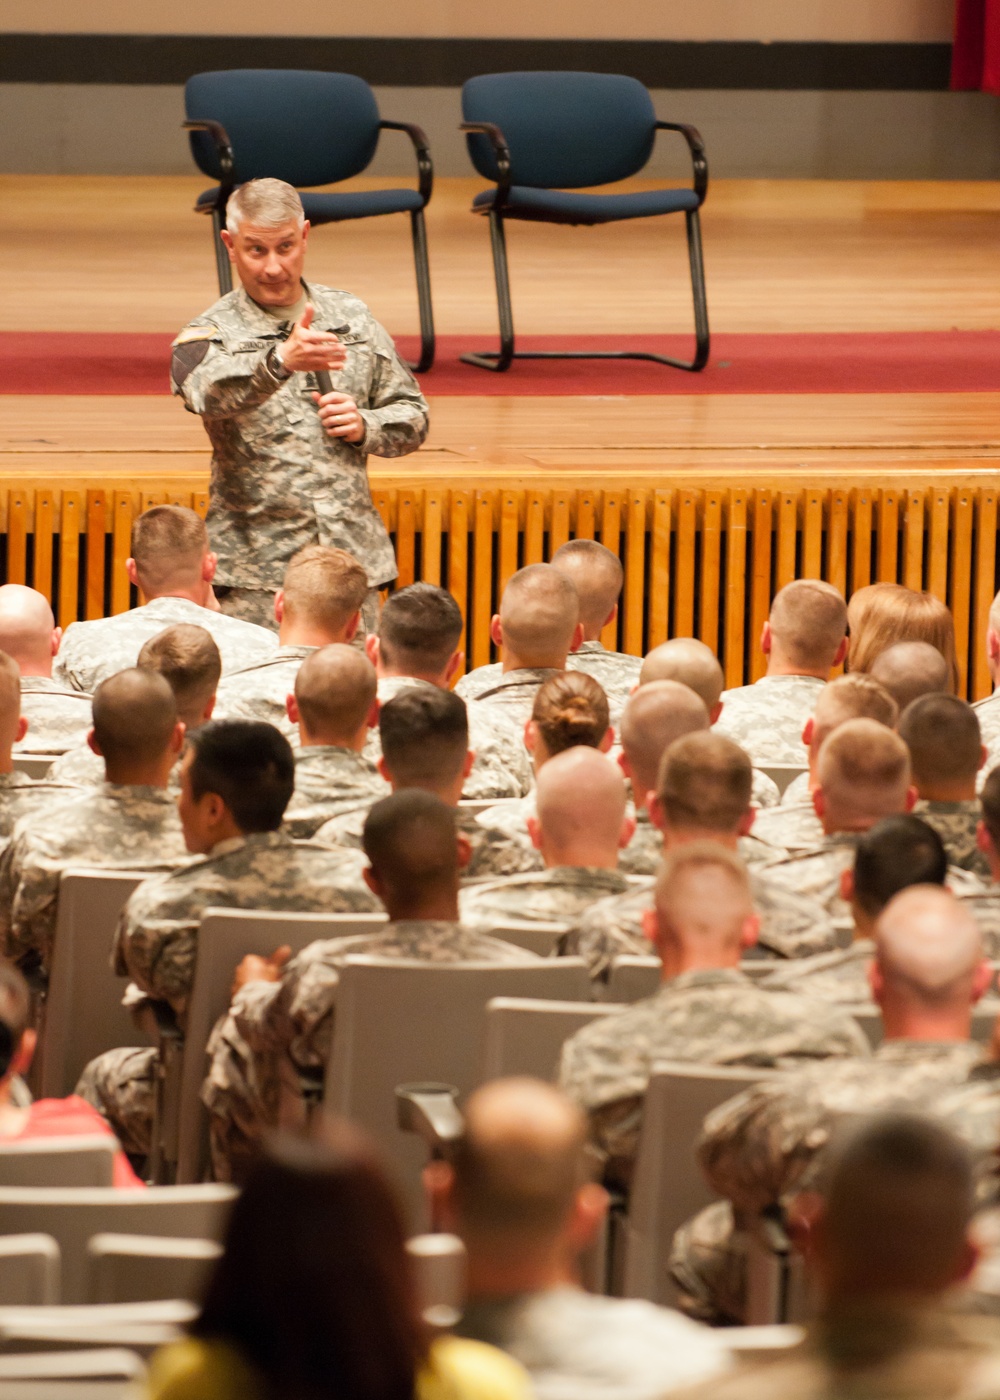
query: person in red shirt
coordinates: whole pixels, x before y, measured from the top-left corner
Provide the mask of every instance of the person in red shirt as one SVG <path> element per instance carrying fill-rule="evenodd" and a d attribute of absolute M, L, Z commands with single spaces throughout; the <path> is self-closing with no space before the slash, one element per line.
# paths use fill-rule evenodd
<path fill-rule="evenodd" d="M 38 1035 L 28 1024 L 30 1001 L 28 986 L 20 972 L 10 963 L 0 961 L 0 1140 L 20 1140 L 101 1135 L 113 1136 L 106 1122 L 94 1108 L 79 1096 L 44 1099 L 25 1105 L 14 1102 L 14 1081 L 29 1070 Z M 123 1151 L 119 1150 L 114 1160 L 113 1185 L 122 1188 L 143 1188 L 144 1184 L 136 1175 Z"/>

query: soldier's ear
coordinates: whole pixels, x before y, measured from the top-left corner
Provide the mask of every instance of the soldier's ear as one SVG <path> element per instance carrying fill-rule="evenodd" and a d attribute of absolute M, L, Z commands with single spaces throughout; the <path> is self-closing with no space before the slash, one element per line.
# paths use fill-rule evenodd
<path fill-rule="evenodd" d="M 814 719 L 811 715 L 804 723 L 801 737 L 803 745 L 808 749 L 811 745 L 815 729 L 815 723 Z"/>
<path fill-rule="evenodd" d="M 918 789 L 912 785 L 908 788 L 905 800 L 904 812 L 908 813 L 912 811 L 919 799 Z"/>
<path fill-rule="evenodd" d="M 362 878 L 369 889 L 377 898 L 382 899 L 382 886 L 377 874 L 373 867 L 367 865 L 362 871 Z"/>
<path fill-rule="evenodd" d="M 286 695 L 285 707 L 287 716 L 290 722 L 295 725 L 299 724 L 300 713 L 296 697 L 293 691 Z"/>
<path fill-rule="evenodd" d="M 462 773 L 463 779 L 467 779 L 471 772 L 475 762 L 476 754 L 474 750 L 468 749 L 466 755 Z"/>
<path fill-rule="evenodd" d="M 619 610 L 618 603 L 616 602 L 605 619 L 603 625 L 605 627 L 611 625 L 617 618 Z"/>
<path fill-rule="evenodd" d="M 386 782 L 392 785 L 392 780 L 388 766 L 383 755 L 380 755 L 376 762 L 376 766 L 379 773 Z"/>
<path fill-rule="evenodd" d="M 623 819 L 621 831 L 619 837 L 618 845 L 619 849 L 624 849 L 630 842 L 636 830 L 636 820 L 634 815 L 627 813 Z"/>
<path fill-rule="evenodd" d="M 217 572 L 218 560 L 217 553 L 209 551 L 204 556 L 202 562 L 202 580 L 210 585 L 213 581 Z"/>
<path fill-rule="evenodd" d="M 665 818 L 662 804 L 656 790 L 651 789 L 647 794 L 646 802 L 652 824 L 663 834 L 665 831 Z"/>
<path fill-rule="evenodd" d="M 737 831 L 738 836 L 745 836 L 749 834 L 755 821 L 757 814 L 757 807 L 750 805 L 741 819 Z"/>
<path fill-rule="evenodd" d="M 583 623 L 578 623 L 574 631 L 569 650 L 570 654 L 575 653 L 583 643 L 584 639 L 584 628 Z"/>
<path fill-rule="evenodd" d="M 361 611 L 359 609 L 346 624 L 344 628 L 344 638 L 346 643 L 352 642 L 357 634 L 361 624 Z"/>
<path fill-rule="evenodd" d="M 444 677 L 447 688 L 451 688 L 461 670 L 465 660 L 465 652 L 460 649 L 454 652 L 450 658 L 445 668 Z"/>
<path fill-rule="evenodd" d="M 609 726 L 599 745 L 599 751 L 603 753 L 608 753 L 614 744 L 615 734 L 613 726 Z"/>
<path fill-rule="evenodd" d="M 835 667 L 843 663 L 846 659 L 849 643 L 849 638 L 845 635 L 842 639 L 833 658 L 832 667 Z"/>
<path fill-rule="evenodd" d="M 715 725 L 720 717 L 724 709 L 724 702 L 720 699 L 710 713 L 710 725 Z"/>
<path fill-rule="evenodd" d="M 186 730 L 186 724 L 182 721 L 178 720 L 175 726 L 168 745 L 169 752 L 176 756 L 180 753 L 184 745 Z"/>
<path fill-rule="evenodd" d="M 274 595 L 273 614 L 275 620 L 280 626 L 283 620 L 285 605 L 285 598 L 284 589 L 278 589 Z"/>
<path fill-rule="evenodd" d="M 472 849 L 471 842 L 468 836 L 462 832 L 457 832 L 456 837 L 457 859 L 457 865 L 459 870 L 465 870 L 470 863 L 472 856 Z"/>
<path fill-rule="evenodd" d="M 980 752 L 980 760 L 977 771 L 981 771 L 988 759 L 988 750 L 985 745 L 981 745 Z"/>
<path fill-rule="evenodd" d="M 766 655 L 770 654 L 772 647 L 772 634 L 769 621 L 765 621 L 762 628 L 761 639 L 761 650 Z"/>
<path fill-rule="evenodd" d="M 58 653 L 63 635 L 63 629 L 60 627 L 55 627 L 52 632 L 51 637 L 51 655 L 55 657 Z"/>
<path fill-rule="evenodd" d="M 541 850 L 542 829 L 537 816 L 529 816 L 526 823 L 528 831 L 532 844 L 535 849 Z"/>
<path fill-rule="evenodd" d="M 135 558 L 129 557 L 125 562 L 125 566 L 127 575 L 131 584 L 139 589 L 139 584 L 138 573 Z"/>
<path fill-rule="evenodd" d="M 370 633 L 365 637 L 364 646 L 365 654 L 372 665 L 377 668 L 380 655 L 380 645 L 378 636 L 374 633 Z"/>
<path fill-rule="evenodd" d="M 855 887 L 854 874 L 852 869 L 848 868 L 841 872 L 839 884 L 840 894 L 845 903 L 850 903 L 854 895 Z"/>
<path fill-rule="evenodd" d="M 499 613 L 492 617 L 490 625 L 490 632 L 491 640 L 499 647 L 503 647 L 503 637 Z"/>
<path fill-rule="evenodd" d="M 94 728 L 90 728 L 87 733 L 86 738 L 86 743 L 93 753 L 99 757 L 103 757 L 100 747 L 96 740 Z"/>
<path fill-rule="evenodd" d="M 993 851 L 993 844 L 988 830 L 984 822 L 981 820 L 977 823 L 976 830 L 976 845 L 979 851 L 987 855 Z"/>
<path fill-rule="evenodd" d="M 28 731 L 29 723 L 28 717 L 22 714 L 19 718 L 18 725 L 15 737 L 15 744 L 24 739 Z"/>
<path fill-rule="evenodd" d="M 379 724 L 380 702 L 376 696 L 373 700 L 366 718 L 366 726 L 370 729 L 377 729 Z"/>

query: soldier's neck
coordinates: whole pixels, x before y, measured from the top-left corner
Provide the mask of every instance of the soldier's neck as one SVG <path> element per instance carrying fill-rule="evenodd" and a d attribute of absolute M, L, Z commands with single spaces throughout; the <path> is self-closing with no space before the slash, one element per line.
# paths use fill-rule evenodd
<path fill-rule="evenodd" d="M 422 672 L 413 667 L 408 669 L 388 664 L 383 660 L 383 655 L 380 651 L 375 670 L 379 679 L 406 679 L 423 681 L 444 690 L 449 688 L 448 680 L 444 672 Z"/>
<path fill-rule="evenodd" d="M 347 628 L 334 631 L 304 621 L 287 621 L 284 617 L 279 627 L 279 644 L 284 647 L 307 647 L 318 648 L 333 644 L 348 644 L 352 638 L 347 635 Z"/>
<path fill-rule="evenodd" d="M 352 736 L 310 733 L 304 728 L 300 717 L 299 724 L 300 746 L 303 750 L 312 747 L 334 747 L 360 753 L 364 749 L 369 731 L 367 724 Z"/>
<path fill-rule="evenodd" d="M 522 1252 L 515 1258 L 497 1257 L 493 1250 L 477 1250 L 474 1245 L 468 1254 L 466 1273 L 466 1291 L 471 1302 L 497 1300 L 524 1294 L 539 1293 L 566 1286 L 579 1286 L 579 1278 L 560 1240 L 559 1247 L 538 1256 Z"/>
<path fill-rule="evenodd" d="M 8 774 L 14 771 L 13 752 L 9 747 L 6 751 L 0 751 L 0 774 Z"/>
<path fill-rule="evenodd" d="M 919 800 L 945 802 L 962 802 L 976 799 L 976 777 L 952 782 L 921 783 L 918 788 Z"/>
<path fill-rule="evenodd" d="M 783 676 L 799 676 L 815 678 L 826 682 L 829 678 L 830 668 L 810 667 L 793 663 L 782 654 L 781 650 L 772 643 L 772 648 L 768 656 L 766 673 L 768 677 Z"/>
<path fill-rule="evenodd" d="M 152 762 L 144 763 L 116 763 L 105 760 L 105 778 L 108 783 L 129 786 L 148 786 L 166 789 L 175 756 L 170 752 Z"/>
<path fill-rule="evenodd" d="M 456 883 L 438 889 L 426 891 L 420 898 L 414 898 L 412 891 L 401 892 L 397 897 L 396 892 L 387 890 L 381 894 L 390 922 L 411 921 L 459 922 L 458 887 Z"/>
<path fill-rule="evenodd" d="M 517 670 L 526 669 L 538 670 L 543 669 L 549 669 L 561 671 L 566 669 L 566 663 L 568 652 L 538 660 L 519 657 L 513 650 L 504 645 L 502 657 L 502 670 L 504 674 Z"/>

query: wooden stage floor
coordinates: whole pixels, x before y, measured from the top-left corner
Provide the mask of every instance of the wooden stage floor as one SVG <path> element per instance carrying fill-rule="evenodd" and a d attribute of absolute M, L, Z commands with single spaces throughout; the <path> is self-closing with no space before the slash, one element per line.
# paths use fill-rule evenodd
<path fill-rule="evenodd" d="M 1000 395 L 990 393 L 434 398 L 432 374 L 424 384 L 432 404 L 432 432 L 424 451 L 403 463 L 372 464 L 376 479 L 527 481 L 540 474 L 549 479 L 736 476 L 748 468 L 865 474 L 877 470 L 956 468 L 982 479 L 1000 456 Z M 1000 327 L 1000 184 L 719 181 L 711 188 L 704 219 L 710 314 L 713 331 L 846 331 L 979 329 Z M 174 331 L 216 296 L 207 221 L 191 214 L 198 178 L 0 177 L 0 242 L 8 261 L 0 330 Z M 681 228 L 668 221 L 640 221 L 633 225 L 574 231 L 517 225 L 509 232 L 516 325 L 525 334 L 685 330 L 690 323 Z M 203 479 L 208 453 L 200 424 L 168 398 L 0 396 L 0 475 L 5 481 L 90 484 L 114 477 Z M 495 309 L 485 226 L 467 212 L 475 181 L 440 180 L 428 216 L 438 333 L 495 335 Z M 413 334 L 416 316 L 406 222 L 399 217 L 316 231 L 310 255 L 311 276 L 358 292 L 393 333 Z"/>

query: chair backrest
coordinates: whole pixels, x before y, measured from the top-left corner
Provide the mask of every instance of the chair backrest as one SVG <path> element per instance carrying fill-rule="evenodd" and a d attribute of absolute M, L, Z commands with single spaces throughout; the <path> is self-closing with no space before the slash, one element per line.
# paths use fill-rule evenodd
<path fill-rule="evenodd" d="M 511 154 L 512 184 L 548 188 L 577 188 L 616 182 L 636 174 L 648 161 L 655 137 L 656 114 L 648 90 L 638 81 L 627 76 L 580 72 L 540 71 L 482 75 L 466 81 L 461 95 L 465 122 L 489 122 L 501 127 Z M 483 135 L 468 135 L 467 140 L 471 161 L 481 176 L 496 182 L 499 174 L 491 146 Z"/>
<path fill-rule="evenodd" d="M 756 769 L 763 773 L 774 782 L 782 796 L 790 784 L 797 778 L 808 771 L 808 766 L 804 764 L 755 764 Z"/>
<path fill-rule="evenodd" d="M 209 1273 L 222 1252 L 222 1246 L 214 1240 L 107 1233 L 101 1233 L 91 1237 L 87 1247 L 89 1301 L 94 1304 L 122 1304 L 168 1299 L 200 1300 Z"/>
<path fill-rule="evenodd" d="M 489 932 L 491 936 L 544 957 L 552 955 L 560 938 L 568 932 L 568 926 L 557 922 L 507 920 L 490 928 Z"/>
<path fill-rule="evenodd" d="M 268 69 L 236 69 L 201 73 L 189 78 L 184 92 L 187 119 L 221 122 L 231 141 L 235 159 L 233 175 L 236 185 L 260 177 L 279 178 L 297 187 L 336 183 L 361 173 L 374 157 L 379 137 L 380 114 L 373 90 L 362 78 L 350 74 L 302 70 Z M 204 132 L 192 132 L 190 145 L 194 161 L 204 174 L 218 181 L 221 173 L 215 146 Z"/>
<path fill-rule="evenodd" d="M 483 1047 L 482 1080 L 523 1075 L 551 1081 L 556 1079 L 563 1045 L 575 1032 L 595 1019 L 624 1010 L 623 1006 L 600 1002 L 540 1000 L 496 996 L 487 1003 Z"/>
<path fill-rule="evenodd" d="M 326 1076 L 324 1102 L 326 1109 L 353 1118 L 373 1135 L 403 1189 L 413 1228 L 423 1228 L 426 1221 L 419 1173 L 427 1155 L 420 1140 L 396 1127 L 395 1087 L 401 1083 L 446 1082 L 465 1094 L 479 1082 L 479 1060 L 488 1003 L 495 995 L 587 1000 L 590 983 L 582 960 L 568 958 L 515 963 L 442 963 L 351 957 L 344 966 L 338 988 L 332 1048 Z"/>
<path fill-rule="evenodd" d="M 137 1031 L 121 1000 L 128 981 L 112 973 L 111 964 L 113 937 L 122 908 L 137 885 L 147 876 L 143 872 L 69 868 L 60 877 L 56 928 L 39 1054 L 40 1058 L 39 1080 L 42 1097 L 62 1097 L 72 1092 L 85 1065 L 97 1055 L 109 1049 L 136 1044 Z"/>
<path fill-rule="evenodd" d="M 655 994 L 662 980 L 662 964 L 656 956 L 622 955 L 615 958 L 611 964 L 606 987 L 606 999 L 615 1003 L 633 1003 Z"/>
<path fill-rule="evenodd" d="M 0 1308 L 58 1304 L 60 1294 L 60 1251 L 57 1242 L 49 1234 L 32 1233 L 0 1236 Z"/>
<path fill-rule="evenodd" d="M 14 771 L 24 773 L 35 779 L 45 778 L 59 754 L 50 754 L 14 753 L 12 757 Z"/>
<path fill-rule="evenodd" d="M 694 1151 L 706 1114 L 751 1085 L 776 1073 L 772 1070 L 662 1061 L 655 1066 L 645 1097 L 639 1145 L 625 1226 L 624 1295 L 666 1304 L 673 1301 L 673 1289 L 666 1269 L 674 1233 L 684 1222 L 715 1199 L 698 1167 Z"/>
<path fill-rule="evenodd" d="M 84 1136 L 0 1141 L 0 1186 L 77 1187 L 110 1187 L 113 1183 L 114 1160 L 119 1147 L 116 1140 L 105 1133 Z"/>
<path fill-rule="evenodd" d="M 3 1397 L 28 1394 L 27 1390 L 14 1388 L 14 1383 L 32 1381 L 40 1383 L 36 1394 L 42 1398 L 52 1394 L 87 1397 L 102 1392 L 92 1391 L 87 1382 L 140 1380 L 146 1371 L 140 1357 L 122 1347 L 71 1351 L 36 1352 L 26 1354 L 0 1355 L 0 1381 Z M 43 1383 L 66 1382 L 63 1390 L 48 1390 Z M 69 1382 L 80 1382 L 80 1390 L 70 1387 Z M 126 1393 L 108 1390 L 108 1394 Z"/>
<path fill-rule="evenodd" d="M 58 1243 L 62 1258 L 62 1302 L 84 1303 L 87 1291 L 87 1245 L 92 1236 L 103 1232 L 182 1236 L 209 1239 L 220 1239 L 229 1207 L 237 1192 L 231 1187 L 219 1184 L 126 1190 L 114 1188 L 0 1188 L 0 1234 L 48 1232 Z"/>
<path fill-rule="evenodd" d="M 189 1002 L 182 1060 L 178 1116 L 177 1181 L 184 1184 L 200 1180 L 204 1162 L 207 1120 L 199 1095 L 206 1074 L 206 1047 L 213 1026 L 230 1005 L 233 976 L 236 966 L 246 954 L 268 956 L 282 945 L 290 946 L 294 955 L 315 940 L 345 937 L 377 932 L 386 922 L 385 914 L 329 914 L 208 908 L 203 915 L 198 933 L 196 961 Z"/>

